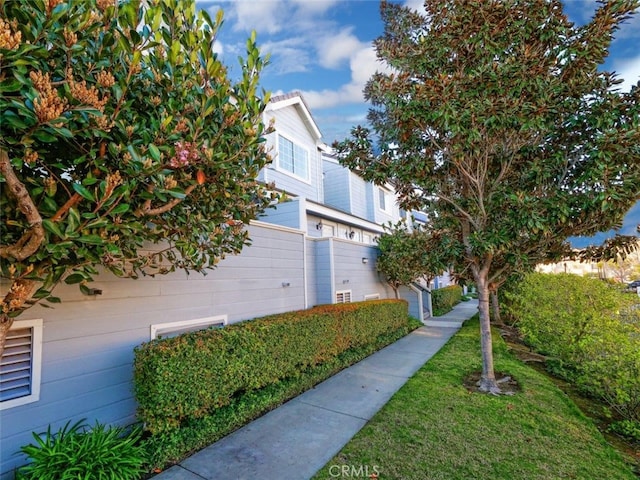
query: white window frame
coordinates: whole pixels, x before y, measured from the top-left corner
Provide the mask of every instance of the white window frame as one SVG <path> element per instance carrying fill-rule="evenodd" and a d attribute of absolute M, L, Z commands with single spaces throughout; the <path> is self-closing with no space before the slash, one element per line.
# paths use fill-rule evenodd
<path fill-rule="evenodd" d="M 285 174 L 296 178 L 306 183 L 310 184 L 311 169 L 310 154 L 309 149 L 301 145 L 286 135 L 278 133 L 276 138 L 278 154 L 276 158 L 277 162 L 277 169 Z M 305 152 L 306 158 L 306 170 L 307 176 L 302 176 L 295 172 L 296 159 L 294 154 L 293 161 L 294 171 L 289 170 L 283 166 L 281 161 L 280 138 L 284 139 L 292 144 L 295 152 L 295 147 L 297 147 Z"/>
<path fill-rule="evenodd" d="M 41 381 L 42 353 L 43 323 L 43 319 L 33 319 L 31 320 L 15 320 L 10 330 L 16 329 L 31 328 L 32 332 L 31 359 L 31 373 L 30 377 L 31 389 L 31 394 L 0 402 L 0 411 L 18 406 L 39 401 Z"/>
<path fill-rule="evenodd" d="M 388 195 L 386 190 L 382 188 L 379 187 L 378 190 L 379 191 L 378 198 L 379 209 L 382 211 L 386 212 L 390 211 L 387 205 L 388 201 Z"/>
<path fill-rule="evenodd" d="M 351 303 L 352 301 L 352 290 L 339 290 L 341 291 L 336 291 L 335 304 L 341 303 Z M 342 300 L 339 300 L 340 296 L 342 296 Z"/>
<path fill-rule="evenodd" d="M 178 331 L 190 328 L 194 331 L 206 329 L 211 326 L 217 325 L 224 326 L 228 324 L 228 319 L 227 315 L 214 316 L 182 321 L 161 323 L 151 325 L 150 330 L 150 339 L 152 340 L 156 339 L 160 335 L 166 335 Z"/>
<path fill-rule="evenodd" d="M 378 293 L 372 293 L 374 294 L 370 294 L 364 295 L 364 300 L 367 301 L 372 300 L 376 300 L 380 299 L 380 294 Z"/>

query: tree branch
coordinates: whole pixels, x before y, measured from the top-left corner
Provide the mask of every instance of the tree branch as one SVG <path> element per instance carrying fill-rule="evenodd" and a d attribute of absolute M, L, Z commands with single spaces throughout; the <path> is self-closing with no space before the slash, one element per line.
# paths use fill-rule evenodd
<path fill-rule="evenodd" d="M 19 180 L 12 167 L 10 161 L 7 151 L 0 148 L 0 173 L 4 176 L 6 184 L 8 188 L 8 194 L 14 198 L 21 213 L 24 214 L 29 224 L 28 228 L 17 242 L 12 245 L 0 246 L 0 257 L 8 259 L 11 258 L 21 261 L 27 258 L 37 251 L 44 239 L 44 229 L 42 223 L 42 219 L 37 208 L 24 184 Z"/>
<path fill-rule="evenodd" d="M 146 200 L 142 207 L 139 208 L 136 212 L 136 216 L 153 216 L 160 215 L 169 211 L 184 200 L 179 198 L 175 198 L 160 207 L 151 208 L 151 199 Z M 185 197 L 189 195 L 198 185 L 197 184 L 193 184 L 185 189 Z M 153 191 L 153 187 L 150 186 L 150 191 Z"/>

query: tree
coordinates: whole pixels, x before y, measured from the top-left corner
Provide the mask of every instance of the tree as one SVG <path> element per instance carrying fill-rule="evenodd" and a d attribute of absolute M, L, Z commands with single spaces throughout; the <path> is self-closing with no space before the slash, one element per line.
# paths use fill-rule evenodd
<path fill-rule="evenodd" d="M 399 286 L 410 284 L 420 278 L 425 278 L 429 281 L 444 271 L 448 268 L 447 261 L 450 257 L 448 253 L 443 252 L 447 239 L 424 230 L 416 225 L 410 231 L 403 222 L 386 229 L 386 232 L 381 235 L 378 241 L 379 255 L 376 262 L 376 269 L 385 276 L 387 281 L 394 291 L 397 299 Z"/>
<path fill-rule="evenodd" d="M 392 74 L 375 73 L 365 88 L 365 97 L 373 104 L 368 117 L 379 143 L 375 156 L 369 129 L 354 127 L 351 137 L 336 147 L 344 164 L 357 169 L 369 180 L 392 183 L 402 198 L 402 208 L 435 210 L 430 228 L 451 232 L 461 245 L 460 265 L 469 269 L 478 288 L 482 353 L 481 391 L 500 392 L 494 371 L 489 318 L 489 291 L 517 259 L 554 238 L 562 240 L 575 235 L 589 235 L 617 224 L 640 195 L 640 86 L 634 86 L 629 94 L 618 91 L 615 74 L 597 70 L 605 59 L 615 31 L 638 7 L 638 1 L 604 1 L 589 24 L 577 28 L 566 19 L 560 1 L 540 0 L 426 0 L 426 15 L 385 1 L 380 6 L 386 30 L 375 42 L 378 57 L 391 67 Z"/>
<path fill-rule="evenodd" d="M 227 254 L 238 253 L 249 240 L 243 225 L 263 211 L 271 200 L 270 192 L 256 181 L 258 171 L 270 161 L 261 137 L 267 130 L 260 119 L 269 94 L 258 97 L 258 77 L 265 64 L 251 35 L 238 79 L 232 82 L 213 49 L 216 34 L 222 22 L 222 14 L 213 21 L 204 10 L 196 13 L 195 1 L 160 0 L 138 1 L 94 0 L 5 0 L 0 2 L 0 144 L 1 274 L 6 286 L 0 321 L 0 349 L 14 318 L 42 299 L 57 303 L 50 290 L 63 279 L 67 284 L 78 284 L 85 293 L 99 266 L 119 276 L 135 278 L 142 274 L 163 274 L 177 269 L 204 272 Z"/>

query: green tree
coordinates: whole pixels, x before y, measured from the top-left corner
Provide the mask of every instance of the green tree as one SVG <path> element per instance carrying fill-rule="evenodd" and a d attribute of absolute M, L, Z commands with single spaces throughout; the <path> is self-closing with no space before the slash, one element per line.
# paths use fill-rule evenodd
<path fill-rule="evenodd" d="M 420 278 L 425 278 L 428 282 L 448 268 L 449 252 L 445 252 L 447 238 L 424 229 L 416 225 L 409 230 L 404 222 L 387 228 L 378 240 L 379 255 L 376 262 L 376 269 L 385 276 L 386 280 L 393 289 L 397 299 L 398 297 L 398 288 L 403 285 L 409 285 Z"/>
<path fill-rule="evenodd" d="M 617 224 L 640 195 L 640 89 L 637 85 L 628 93 L 619 92 L 615 75 L 599 70 L 607 55 L 615 31 L 638 7 L 639 1 L 603 1 L 590 23 L 578 28 L 566 19 L 560 1 L 538 0 L 426 0 L 426 15 L 383 1 L 381 11 L 386 30 L 376 42 L 377 55 L 391 67 L 392 74 L 377 73 L 369 80 L 364 93 L 373 106 L 368 117 L 380 143 L 375 155 L 369 130 L 358 126 L 338 148 L 343 162 L 376 182 L 390 181 L 401 195 L 404 209 L 433 209 L 431 228 L 451 232 L 464 254 L 457 261 L 470 272 L 478 288 L 482 352 L 481 390 L 499 393 L 494 371 L 489 318 L 489 290 L 517 258 L 552 238 L 564 239 L 574 235 L 589 235 Z M 494 260 L 502 266 L 496 270 Z"/>
<path fill-rule="evenodd" d="M 4 346 L 6 334 L 16 316 L 42 299 L 57 303 L 50 290 L 61 280 L 85 290 L 101 266 L 119 276 L 135 278 L 142 274 L 162 274 L 178 269 L 201 272 L 216 265 L 226 254 L 238 253 L 249 240 L 244 226 L 271 202 L 271 193 L 256 181 L 258 171 L 270 161 L 262 140 L 266 129 L 260 118 L 269 95 L 258 91 L 259 75 L 265 64 L 251 35 L 237 80 L 231 81 L 212 47 L 223 16 L 212 20 L 205 11 L 197 11 L 194 0 L 124 0 L 1 0 L 0 5 L 0 143 L 1 275 L 6 287 L 0 321 L 0 346 Z"/>

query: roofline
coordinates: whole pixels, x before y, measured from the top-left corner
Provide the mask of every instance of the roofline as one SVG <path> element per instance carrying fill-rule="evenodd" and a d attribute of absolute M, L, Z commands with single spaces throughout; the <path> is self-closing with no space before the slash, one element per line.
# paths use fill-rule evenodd
<path fill-rule="evenodd" d="M 322 135 L 301 93 L 297 92 L 293 92 L 291 93 L 272 97 L 266 107 L 264 112 L 278 110 L 290 106 L 296 106 L 301 110 L 306 121 L 305 122 L 317 141 L 323 136 Z"/>

